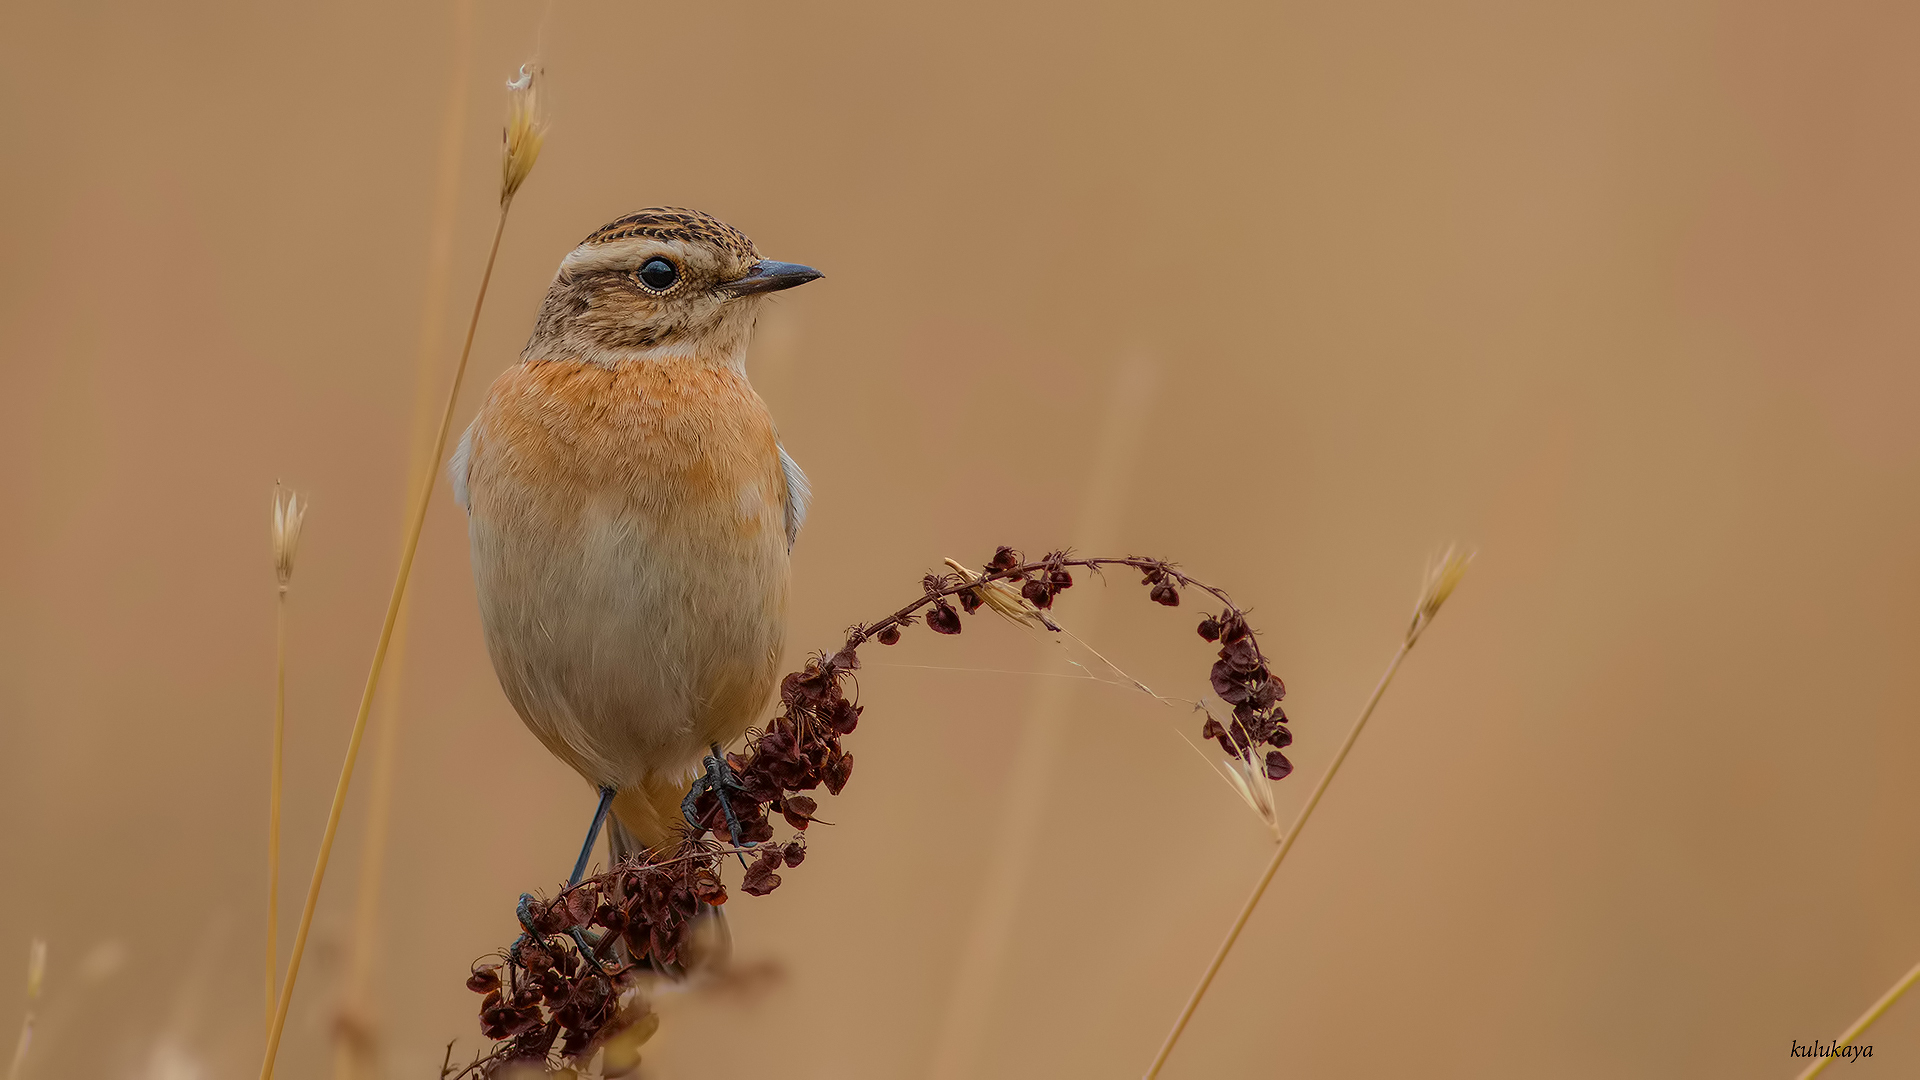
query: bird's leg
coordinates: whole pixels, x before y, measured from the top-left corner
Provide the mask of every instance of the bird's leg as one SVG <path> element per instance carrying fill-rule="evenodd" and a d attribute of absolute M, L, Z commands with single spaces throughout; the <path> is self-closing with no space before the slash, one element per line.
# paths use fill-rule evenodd
<path fill-rule="evenodd" d="M 606 786 L 599 789 L 599 802 L 588 833 L 569 880 L 569 887 L 577 885 L 583 877 L 591 855 L 594 844 L 603 826 L 616 790 L 611 786 Z"/>
<path fill-rule="evenodd" d="M 616 791 L 611 785 L 599 788 L 599 801 L 587 835 L 568 882 L 568 887 L 577 886 L 584 876 L 595 843 L 603 827 Z M 578 946 L 584 959 L 598 971 L 606 972 L 580 927 L 572 927 L 568 933 Z M 523 895 L 520 907 L 520 920 L 531 935 L 527 910 L 532 898 Z"/>
<path fill-rule="evenodd" d="M 697 798 L 704 792 L 711 792 L 721 807 L 733 845 L 738 848 L 744 846 L 742 826 L 730 802 L 729 794 L 746 790 L 726 760 L 720 746 L 716 743 L 710 746 L 711 754 L 704 759 L 705 774 L 694 781 L 682 803 L 683 816 L 696 830 L 704 828 L 696 811 Z"/>

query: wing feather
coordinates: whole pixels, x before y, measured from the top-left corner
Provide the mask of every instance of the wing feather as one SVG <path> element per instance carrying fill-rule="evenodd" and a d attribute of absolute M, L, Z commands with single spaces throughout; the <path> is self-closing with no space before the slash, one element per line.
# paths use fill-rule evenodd
<path fill-rule="evenodd" d="M 788 551 L 792 550 L 805 519 L 812 495 L 809 483 L 803 471 L 783 447 L 777 445 L 786 487 L 784 504 L 786 533 L 788 542 Z"/>
<path fill-rule="evenodd" d="M 473 436 L 479 422 L 477 418 L 465 431 L 448 463 L 448 472 L 456 503 L 464 511 L 471 512 L 468 480 Z"/>

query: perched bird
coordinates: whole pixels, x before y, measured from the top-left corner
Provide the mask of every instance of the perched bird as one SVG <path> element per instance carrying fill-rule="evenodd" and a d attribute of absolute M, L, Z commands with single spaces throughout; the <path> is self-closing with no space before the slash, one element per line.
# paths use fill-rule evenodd
<path fill-rule="evenodd" d="M 485 639 L 504 692 L 535 737 L 600 791 L 601 801 L 573 874 L 578 881 L 610 804 L 610 843 L 616 859 L 668 844 L 678 832 L 690 784 L 728 781 L 721 747 L 742 735 L 772 695 L 783 645 L 790 553 L 809 505 L 808 481 L 780 444 L 772 417 L 746 377 L 746 354 L 758 311 L 768 295 L 821 277 L 810 267 L 761 259 L 746 235 L 702 212 L 654 207 L 620 218 L 597 230 L 561 261 L 518 365 L 497 378 L 449 464 L 456 498 L 468 513 L 471 554 Z"/>

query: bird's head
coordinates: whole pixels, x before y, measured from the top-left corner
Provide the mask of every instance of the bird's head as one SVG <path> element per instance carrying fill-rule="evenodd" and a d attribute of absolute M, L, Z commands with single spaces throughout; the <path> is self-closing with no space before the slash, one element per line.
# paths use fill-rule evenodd
<path fill-rule="evenodd" d="M 623 217 L 595 231 L 563 260 L 546 297 L 525 357 L 529 360 L 573 360 L 610 365 L 627 359 L 684 358 L 736 366 L 742 364 L 758 307 L 767 295 L 822 277 L 810 267 L 760 258 L 752 242 L 742 232 L 702 212 L 677 208 L 649 208 Z"/>

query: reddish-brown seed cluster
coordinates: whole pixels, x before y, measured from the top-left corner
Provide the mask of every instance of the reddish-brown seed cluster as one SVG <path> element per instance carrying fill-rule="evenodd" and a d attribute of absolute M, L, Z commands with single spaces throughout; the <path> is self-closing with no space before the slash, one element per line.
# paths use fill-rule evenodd
<path fill-rule="evenodd" d="M 715 836 L 730 835 L 726 811 L 730 807 L 742 828 L 742 841 L 753 845 L 774 838 L 769 813 L 779 813 L 794 830 L 804 831 L 813 818 L 818 803 L 802 793 L 823 786 L 837 796 L 851 777 L 854 757 L 841 748 L 839 738 L 855 731 L 862 709 L 846 697 L 841 682 L 859 666 L 855 645 L 850 643 L 836 654 L 813 656 L 803 670 L 786 675 L 780 686 L 782 713 L 771 720 L 764 731 L 750 737 L 744 753 L 726 755 L 740 786 L 725 793 L 729 807 L 722 807 L 720 793 L 707 789 L 697 797 L 694 808 L 699 825 L 696 835 L 711 830 Z M 756 878 L 751 872 L 742 889 L 757 896 L 772 891 L 780 879 L 770 872 Z"/>
<path fill-rule="evenodd" d="M 1285 713 L 1278 704 L 1285 694 L 1284 683 L 1271 672 L 1242 615 L 1230 607 L 1220 616 L 1203 618 L 1197 629 L 1202 639 L 1222 645 L 1210 673 L 1211 686 L 1221 699 L 1233 707 L 1231 728 L 1210 717 L 1202 730 L 1203 737 L 1215 739 L 1228 754 L 1248 759 L 1262 744 L 1273 748 L 1264 755 L 1264 773 L 1272 780 L 1284 779 L 1294 767 L 1282 751 L 1293 741 Z"/>
<path fill-rule="evenodd" d="M 1264 760 L 1266 775 L 1278 781 L 1293 770 L 1282 750 L 1292 741 L 1279 703 L 1284 694 L 1241 611 L 1220 591 L 1190 578 L 1165 561 L 1140 557 L 1078 558 L 1063 550 L 1029 562 L 1011 547 L 1001 547 L 977 575 L 928 574 L 920 597 L 876 622 L 852 627 L 838 652 L 817 654 L 780 683 L 781 712 L 749 737 L 743 752 L 726 755 L 738 784 L 702 791 L 692 806 L 697 820 L 673 851 L 587 879 L 546 901 L 523 896 L 518 914 L 526 933 L 496 961 L 474 969 L 467 986 L 483 996 L 480 1025 L 495 1047 L 457 1073 L 443 1069 L 443 1077 L 490 1076 L 509 1063 L 583 1064 L 595 1049 L 649 1015 L 635 984 L 643 967 L 674 975 L 685 962 L 701 911 L 727 901 L 721 873 L 726 857 L 751 856 L 739 887 L 750 895 L 765 895 L 781 885 L 780 869 L 800 865 L 818 805 L 806 792 L 822 787 L 837 796 L 851 778 L 853 759 L 839 741 L 856 730 L 863 708 L 848 698 L 844 685 L 859 666 L 858 649 L 869 640 L 892 646 L 920 618 L 938 634 L 959 634 L 963 620 L 986 604 L 985 586 L 1004 582 L 1037 610 L 1050 608 L 1058 594 L 1074 585 L 1072 568 L 1125 567 L 1140 572 L 1152 601 L 1178 607 L 1182 588 L 1198 588 L 1222 604 L 1222 612 L 1199 623 L 1200 636 L 1221 646 L 1210 676 L 1213 690 L 1234 709 L 1230 728 L 1210 718 L 1202 733 L 1248 763 L 1259 746 L 1271 747 Z M 728 809 L 743 830 L 739 849 L 704 838 L 730 836 Z M 772 815 L 779 814 L 795 833 L 776 844 Z"/>
<path fill-rule="evenodd" d="M 474 968 L 467 987 L 484 995 L 480 1012 L 482 1033 L 504 1043 L 491 1054 L 495 1067 L 512 1062 L 544 1062 L 554 1055 L 565 1061 L 592 1050 L 647 1015 L 644 1003 L 634 994 L 622 1008 L 621 998 L 641 964 L 668 971 L 684 959 L 699 911 L 726 902 L 726 891 L 718 872 L 719 849 L 690 841 L 679 856 L 650 864 L 626 865 L 568 888 L 546 901 L 523 895 L 517 914 L 525 933 L 494 962 Z"/>

